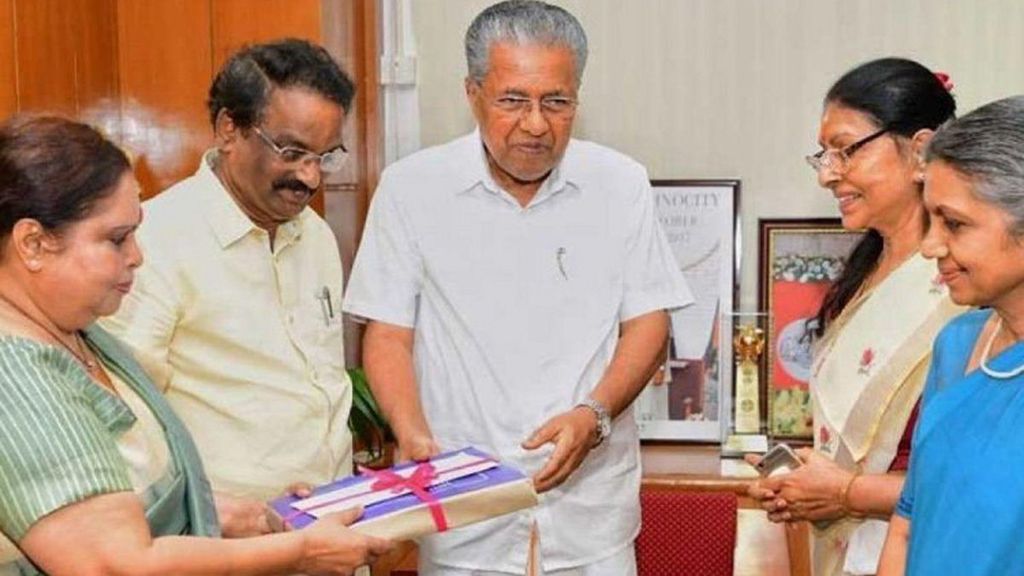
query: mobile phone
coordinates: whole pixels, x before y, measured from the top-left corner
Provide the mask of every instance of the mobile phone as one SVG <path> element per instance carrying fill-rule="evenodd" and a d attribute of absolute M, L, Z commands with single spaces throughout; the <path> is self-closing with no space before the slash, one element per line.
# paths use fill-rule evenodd
<path fill-rule="evenodd" d="M 803 463 L 793 450 L 786 443 L 780 443 L 767 452 L 761 460 L 755 466 L 761 476 L 766 477 L 790 472 L 800 467 Z"/>

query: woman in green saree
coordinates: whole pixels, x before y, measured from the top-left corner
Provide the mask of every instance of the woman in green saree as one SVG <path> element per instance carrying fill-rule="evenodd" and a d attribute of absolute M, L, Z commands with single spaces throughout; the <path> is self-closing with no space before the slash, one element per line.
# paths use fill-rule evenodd
<path fill-rule="evenodd" d="M 98 317 L 113 313 L 131 287 L 134 270 L 143 262 L 133 234 L 142 217 L 137 184 L 125 154 L 90 127 L 54 117 L 17 118 L 0 127 L 0 510 L 0 574 L 274 574 L 278 573 L 349 574 L 389 548 L 389 542 L 361 535 L 345 527 L 359 516 L 358 510 L 327 517 L 307 530 L 234 540 L 222 539 L 213 498 L 192 439 L 135 360 L 116 340 L 92 324 Z"/>

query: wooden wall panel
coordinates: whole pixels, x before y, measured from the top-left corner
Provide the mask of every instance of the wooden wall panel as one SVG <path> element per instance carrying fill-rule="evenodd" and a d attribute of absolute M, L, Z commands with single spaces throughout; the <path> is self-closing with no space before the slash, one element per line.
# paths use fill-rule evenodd
<path fill-rule="evenodd" d="M 320 42 L 321 36 L 321 0 L 211 0 L 212 10 L 212 37 L 214 70 L 218 69 L 228 56 L 245 45 L 285 37 L 298 37 Z"/>
<path fill-rule="evenodd" d="M 205 103 L 213 72 L 210 33 L 210 0 L 162 0 L 158 2 L 142 2 L 135 0 L 118 0 L 118 35 L 122 126 L 123 142 L 136 156 L 137 174 L 148 198 L 195 171 L 201 154 L 212 142 L 212 134 Z"/>
<path fill-rule="evenodd" d="M 358 60 L 359 84 L 362 90 L 362 97 L 359 101 L 359 142 L 363 160 L 360 164 L 359 181 L 365 192 L 360 222 L 365 221 L 365 214 L 383 168 L 383 138 L 382 115 L 380 97 L 380 56 L 378 32 L 380 28 L 380 16 L 377 2 L 359 3 L 355 9 L 356 21 L 354 29 L 358 31 L 356 35 L 357 42 L 355 54 Z"/>
<path fill-rule="evenodd" d="M 62 113 L 98 125 L 135 154 L 137 173 L 147 198 L 194 172 L 202 152 L 212 144 L 212 134 L 205 105 L 208 88 L 217 69 L 232 52 L 247 44 L 289 36 L 301 37 L 324 44 L 325 28 L 333 38 L 329 48 L 355 77 L 363 99 L 368 94 L 359 70 L 363 62 L 363 37 L 349 26 L 365 24 L 360 16 L 362 0 L 161 0 L 157 2 L 138 0 L 0 0 L 0 116 L 22 111 Z M 333 176 L 329 185 L 351 194 L 356 187 L 365 188 L 364 105 L 360 103 L 345 126 L 346 141 L 357 153 L 350 171 Z M 360 222 L 365 208 L 365 189 L 357 200 Z M 314 208 L 323 213 L 323 195 L 314 199 Z"/>
<path fill-rule="evenodd" d="M 59 113 L 82 118 L 109 131 L 117 131 L 117 85 L 116 0 L 13 0 L 9 3 L 13 14 L 15 55 L 12 61 L 17 78 L 17 106 L 22 111 Z"/>
<path fill-rule="evenodd" d="M 0 118 L 5 118 L 16 112 L 18 108 L 17 97 L 17 84 L 15 48 L 14 7 L 13 0 L 0 0 Z"/>
<path fill-rule="evenodd" d="M 75 70 L 76 64 L 75 46 L 76 42 L 75 30 L 72 24 L 72 11 L 67 9 L 66 0 L 16 0 L 14 13 L 16 35 L 15 39 L 20 111 L 52 112 L 73 116 L 77 113 Z"/>
<path fill-rule="evenodd" d="M 79 118 L 105 128 L 114 137 L 119 122 L 118 84 L 117 0 L 75 0 L 62 4 L 71 15 L 74 34 L 75 89 L 76 111 Z"/>

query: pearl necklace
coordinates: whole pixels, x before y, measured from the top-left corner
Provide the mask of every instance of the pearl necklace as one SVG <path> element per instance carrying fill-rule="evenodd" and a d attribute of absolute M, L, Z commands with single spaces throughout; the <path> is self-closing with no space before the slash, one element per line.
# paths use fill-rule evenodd
<path fill-rule="evenodd" d="M 1003 380 L 1015 378 L 1024 373 L 1024 364 L 1020 365 L 1013 369 L 1008 371 L 999 371 L 989 368 L 987 363 L 993 344 L 1003 325 L 1001 317 L 997 316 L 996 325 L 991 334 L 983 350 L 979 363 L 980 369 L 987 375 L 993 378 Z"/>

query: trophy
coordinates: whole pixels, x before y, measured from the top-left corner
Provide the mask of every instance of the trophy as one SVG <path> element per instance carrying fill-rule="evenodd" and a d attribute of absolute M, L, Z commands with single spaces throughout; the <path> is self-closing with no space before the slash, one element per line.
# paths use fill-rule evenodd
<path fill-rule="evenodd" d="M 741 324 L 736 327 L 733 342 L 735 358 L 734 434 L 759 434 L 761 421 L 759 391 L 759 359 L 764 351 L 765 341 L 764 329 L 752 324 Z"/>

